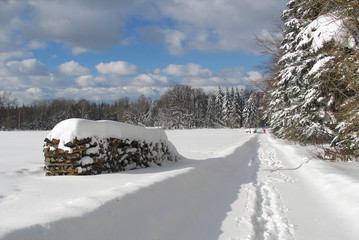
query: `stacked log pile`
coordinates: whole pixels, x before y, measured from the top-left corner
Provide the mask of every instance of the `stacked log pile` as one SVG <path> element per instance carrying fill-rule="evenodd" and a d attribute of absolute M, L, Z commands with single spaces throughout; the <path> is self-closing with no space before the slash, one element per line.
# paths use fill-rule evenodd
<path fill-rule="evenodd" d="M 165 161 L 176 161 L 178 156 L 170 151 L 169 146 L 162 142 L 153 143 L 140 140 L 136 140 L 109 138 L 99 139 L 95 137 L 88 137 L 90 138 L 78 139 L 76 138 L 72 141 L 64 144 L 65 148 L 59 147 L 60 139 L 45 139 L 43 148 L 45 159 L 45 165 L 44 169 L 47 176 L 60 175 L 89 175 L 105 173 L 117 172 L 134 169 L 145 168 L 155 164 L 160 166 Z"/>

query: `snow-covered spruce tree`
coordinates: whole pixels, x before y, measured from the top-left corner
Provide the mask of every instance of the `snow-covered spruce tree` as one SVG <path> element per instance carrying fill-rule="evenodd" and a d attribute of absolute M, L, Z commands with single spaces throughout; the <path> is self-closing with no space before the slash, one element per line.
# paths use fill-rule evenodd
<path fill-rule="evenodd" d="M 233 89 L 232 87 L 231 92 L 232 96 L 231 109 L 229 117 L 230 120 L 230 124 L 232 128 L 240 128 L 241 126 L 241 121 L 242 115 L 241 117 L 242 111 L 241 107 L 242 101 L 242 100 L 239 93 L 238 88 Z"/>
<path fill-rule="evenodd" d="M 320 69 L 315 72 L 317 80 L 326 86 L 331 95 L 336 97 L 331 100 L 334 109 L 333 113 L 337 121 L 335 128 L 335 137 L 331 143 L 331 148 L 326 149 L 326 158 L 330 159 L 351 160 L 359 160 L 359 70 L 359 10 L 359 1 L 351 1 L 331 0 L 331 7 L 325 15 L 321 16 L 326 22 L 325 28 L 331 30 L 324 32 L 327 34 L 316 38 L 316 42 L 320 42 L 324 38 L 332 40 L 324 43 L 320 53 L 324 56 L 323 59 L 330 59 L 321 64 Z"/>
<path fill-rule="evenodd" d="M 219 87 L 215 94 L 215 116 L 216 122 L 217 122 L 219 126 L 223 127 L 224 125 L 222 121 L 223 111 L 223 106 L 224 94 L 221 88 L 222 87 Z"/>
<path fill-rule="evenodd" d="M 204 121 L 204 127 L 211 128 L 213 128 L 217 126 L 215 120 L 215 96 L 211 94 L 208 97 L 208 99 L 206 113 Z"/>
<path fill-rule="evenodd" d="M 232 107 L 231 106 L 232 101 L 231 100 L 231 95 L 229 89 L 227 88 L 225 93 L 224 96 L 222 106 L 222 120 L 225 125 L 225 127 L 230 127 L 230 118 L 229 118 L 231 111 Z"/>
<path fill-rule="evenodd" d="M 326 48 L 327 52 L 325 52 L 331 56 L 331 60 L 321 67 L 327 69 L 326 71 L 318 71 L 317 76 L 318 80 L 325 84 L 335 98 L 331 99 L 332 105 L 336 106 L 333 113 L 337 121 L 335 128 L 335 137 L 331 143 L 331 147 L 326 150 L 325 158 L 329 159 L 352 160 L 359 160 L 359 71 L 359 58 L 358 45 L 353 48 L 344 47 L 339 44 L 331 41 Z"/>
<path fill-rule="evenodd" d="M 274 91 L 271 93 L 272 99 L 268 110 L 270 114 L 270 125 L 274 133 L 280 137 L 288 138 L 303 143 L 308 143 L 328 141 L 333 137 L 333 131 L 327 126 L 335 124 L 328 103 L 331 97 L 322 84 L 314 79 L 311 75 L 311 70 L 316 63 L 323 57 L 318 54 L 319 48 L 316 48 L 313 43 L 313 36 L 307 31 L 309 26 L 313 20 L 317 19 L 326 7 L 329 1 L 317 0 L 293 0 L 288 3 L 288 9 L 283 12 L 282 17 L 285 23 L 284 38 L 281 47 L 283 54 L 278 63 L 279 69 Z"/>
<path fill-rule="evenodd" d="M 256 114 L 256 113 L 258 106 L 258 102 L 256 98 L 256 94 L 253 92 L 251 92 L 249 96 L 249 97 L 245 103 L 243 111 L 243 123 L 244 127 L 258 127 L 258 124 L 259 120 Z"/>
<path fill-rule="evenodd" d="M 243 114 L 245 103 L 246 95 L 246 91 L 245 89 L 241 89 L 241 91 L 239 91 L 238 102 L 238 113 L 240 117 L 240 127 L 243 127 L 243 121 L 244 119 Z"/>
<path fill-rule="evenodd" d="M 340 84 L 343 86 L 341 91 L 343 100 L 339 108 L 337 116 L 339 123 L 336 129 L 338 132 L 337 142 L 335 147 L 339 150 L 342 160 L 355 160 L 359 161 L 359 69 L 359 6 L 359 1 L 355 0 L 349 1 L 345 1 L 335 0 L 339 9 L 339 18 L 342 19 L 343 23 L 348 34 L 346 39 L 348 40 L 350 48 L 349 50 L 348 47 L 338 49 L 342 49 L 337 56 L 339 72 L 338 76 L 342 76 Z M 334 86 L 334 89 L 341 89 L 337 86 Z"/>
<path fill-rule="evenodd" d="M 308 1 L 298 0 L 293 0 L 288 3 L 288 10 L 283 12 L 282 17 L 285 22 L 284 39 L 281 46 L 283 54 L 278 63 L 279 69 L 277 76 L 276 88 L 271 94 L 272 98 L 268 112 L 270 116 L 270 124 L 274 133 L 281 137 L 292 139 L 304 143 L 316 143 L 329 142 L 334 138 L 333 145 L 337 142 L 337 146 L 345 146 L 346 152 L 352 152 L 357 151 L 358 134 L 357 124 L 349 124 L 349 120 L 355 122 L 358 107 L 357 94 L 350 85 L 357 85 L 358 59 L 349 52 L 357 53 L 359 29 L 358 19 L 358 1 L 322 0 L 312 0 Z M 351 66 L 351 70 L 346 70 L 347 66 Z M 348 77 L 348 72 L 353 73 Z M 348 102 L 355 102 L 349 105 Z"/>

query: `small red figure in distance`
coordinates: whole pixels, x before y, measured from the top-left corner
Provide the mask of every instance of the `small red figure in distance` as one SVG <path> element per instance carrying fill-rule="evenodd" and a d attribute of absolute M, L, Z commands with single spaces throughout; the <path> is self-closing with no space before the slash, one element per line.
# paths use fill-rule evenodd
<path fill-rule="evenodd" d="M 263 129 L 263 132 L 266 133 L 266 131 L 267 130 Z"/>

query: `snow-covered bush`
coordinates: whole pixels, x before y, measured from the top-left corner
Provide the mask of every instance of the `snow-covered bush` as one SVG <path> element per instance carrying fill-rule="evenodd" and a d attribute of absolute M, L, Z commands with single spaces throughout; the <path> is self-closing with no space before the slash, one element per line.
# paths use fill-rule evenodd
<path fill-rule="evenodd" d="M 111 121 L 93 121 L 81 119 L 68 119 L 57 124 L 46 138 L 44 144 L 45 166 L 45 171 L 47 175 L 81 175 L 96 174 L 114 172 L 148 167 L 154 164 L 159 166 L 168 161 L 176 161 L 180 158 L 175 148 L 168 140 L 164 131 L 160 129 L 148 128 L 139 127 L 123 123 Z"/>

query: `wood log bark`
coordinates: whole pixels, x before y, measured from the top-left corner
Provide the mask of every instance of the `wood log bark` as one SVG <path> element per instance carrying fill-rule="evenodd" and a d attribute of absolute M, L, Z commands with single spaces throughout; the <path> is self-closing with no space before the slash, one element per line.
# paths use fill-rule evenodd
<path fill-rule="evenodd" d="M 178 157 L 176 154 L 171 154 L 168 147 L 165 143 L 148 143 L 144 141 L 129 141 L 129 139 L 118 139 L 114 138 L 100 139 L 92 138 L 79 139 L 75 138 L 73 141 L 63 144 L 71 150 L 66 150 L 59 148 L 60 139 L 54 139 L 50 140 L 46 138 L 44 141 L 44 149 L 45 165 L 44 169 L 47 176 L 60 175 L 88 175 L 105 173 L 118 172 L 133 169 L 144 168 L 148 167 L 152 164 L 162 165 L 163 161 L 177 161 Z"/>

